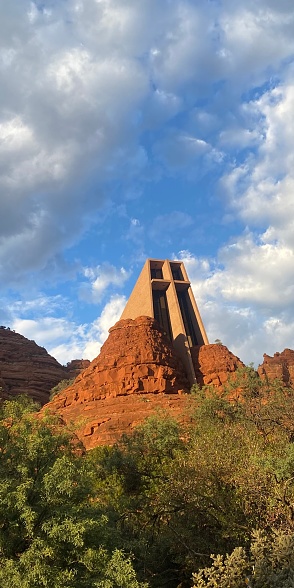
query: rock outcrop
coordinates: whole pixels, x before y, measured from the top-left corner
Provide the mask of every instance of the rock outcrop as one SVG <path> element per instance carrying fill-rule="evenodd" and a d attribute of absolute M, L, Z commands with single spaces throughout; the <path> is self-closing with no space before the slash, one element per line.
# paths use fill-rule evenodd
<path fill-rule="evenodd" d="M 91 362 L 90 366 L 78 376 L 72 385 L 60 393 L 45 407 L 60 415 L 67 423 L 71 421 L 78 423 L 78 434 L 87 448 L 106 443 L 112 443 L 120 437 L 123 432 L 128 432 L 148 416 L 158 409 L 167 409 L 173 413 L 179 412 L 184 399 L 184 392 L 189 391 L 189 385 L 180 359 L 160 325 L 154 319 L 145 316 L 132 320 L 122 320 L 110 329 L 108 338 L 102 347 L 99 356 Z"/>
<path fill-rule="evenodd" d="M 61 380 L 67 377 L 65 368 L 58 363 L 56 359 L 49 355 L 45 349 L 39 346 L 33 341 L 29 340 L 23 336 L 5 328 L 0 328 L 0 386 L 2 389 L 0 392 L 0 397 L 7 398 L 21 394 L 27 394 L 37 401 L 42 404 L 48 402 L 50 389 L 54 386 Z"/>
<path fill-rule="evenodd" d="M 33 341 L 9 329 L 2 326 L 0 329 L 0 398 L 7 399 L 20 394 L 27 394 L 42 405 L 48 402 L 51 388 L 57 385 L 61 380 L 74 378 L 83 369 L 91 363 L 87 360 L 74 360 L 64 367 L 43 348 L 39 346 Z"/>
<path fill-rule="evenodd" d="M 259 366 L 257 371 L 261 378 L 274 379 L 278 379 L 282 381 L 285 386 L 294 386 L 294 350 L 286 349 L 282 353 L 276 352 L 273 357 L 266 354 L 263 355 L 264 360 L 262 364 Z"/>
<path fill-rule="evenodd" d="M 191 353 L 197 382 L 200 386 L 207 385 L 213 385 L 217 388 L 221 388 L 222 386 L 228 379 L 231 374 L 241 367 L 245 367 L 242 361 L 231 352 L 230 352 L 226 346 L 219 344 L 211 344 L 209 345 L 195 346 L 191 349 Z"/>
<path fill-rule="evenodd" d="M 68 380 L 74 379 L 91 364 L 89 360 L 80 359 L 76 359 L 71 361 L 64 367 L 66 374 L 66 379 L 70 379 Z"/>

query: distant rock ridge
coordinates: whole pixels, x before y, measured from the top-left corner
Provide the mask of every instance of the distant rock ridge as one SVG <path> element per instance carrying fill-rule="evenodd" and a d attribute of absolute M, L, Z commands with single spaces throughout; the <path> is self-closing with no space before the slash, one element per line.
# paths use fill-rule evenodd
<path fill-rule="evenodd" d="M 70 380 L 74 379 L 84 370 L 90 365 L 90 360 L 80 359 L 76 359 L 69 362 L 68 362 L 64 369 L 65 369 L 66 375 L 66 379 Z"/>
<path fill-rule="evenodd" d="M 31 340 L 1 325 L 0 330 L 0 398 L 7 399 L 20 394 L 27 394 L 42 405 L 48 402 L 51 388 L 55 386 L 63 379 L 69 379 L 76 376 L 79 370 L 83 368 L 83 360 L 76 360 L 65 367 L 58 363 L 56 359 L 49 355 L 45 348 L 41 347 Z"/>
<path fill-rule="evenodd" d="M 278 379 L 282 381 L 285 386 L 294 386 L 294 350 L 286 349 L 280 353 L 276 352 L 273 357 L 266 354 L 263 355 L 264 360 L 262 364 L 259 366 L 257 371 L 261 378 L 274 379 Z"/>

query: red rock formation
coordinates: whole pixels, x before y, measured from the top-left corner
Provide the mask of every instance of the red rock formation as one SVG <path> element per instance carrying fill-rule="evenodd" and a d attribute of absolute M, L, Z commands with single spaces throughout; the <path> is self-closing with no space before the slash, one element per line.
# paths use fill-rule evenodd
<path fill-rule="evenodd" d="M 124 432 L 129 431 L 158 408 L 167 408 L 173 413 L 179 411 L 184 399 L 183 392 L 189 390 L 189 386 L 182 363 L 161 327 L 153 318 L 143 316 L 133 320 L 122 320 L 110 329 L 110 335 L 102 347 L 100 354 L 76 379 L 72 385 L 58 395 L 45 407 L 61 415 L 65 422 L 73 421 L 78 424 L 78 434 L 88 449 L 99 444 L 112 443 Z"/>
<path fill-rule="evenodd" d="M 191 350 L 192 359 L 195 371 L 196 379 L 200 386 L 213 384 L 216 388 L 221 388 L 223 384 L 227 381 L 229 376 L 239 368 L 244 366 L 240 359 L 231 352 L 224 345 L 218 344 L 209 344 L 211 345 L 194 346 Z"/>
<path fill-rule="evenodd" d="M 80 359 L 76 359 L 71 361 L 65 366 L 66 375 L 66 379 L 70 379 L 68 380 L 74 379 L 91 364 L 89 360 Z"/>
<path fill-rule="evenodd" d="M 1 376 L 0 378 L 0 398 L 4 399 L 8 399 L 9 397 L 8 389 L 5 382 Z"/>
<path fill-rule="evenodd" d="M 5 328 L 0 328 L 0 397 L 7 398 L 21 394 L 27 394 L 37 401 L 42 404 L 48 402 L 50 389 L 54 386 L 61 380 L 67 378 L 66 371 L 53 357 L 48 354 L 46 350 L 23 336 Z"/>
<path fill-rule="evenodd" d="M 286 385 L 284 386 L 294 387 L 294 350 L 286 349 L 282 353 L 276 352 L 273 357 L 266 354 L 263 355 L 264 359 L 263 363 L 258 367 L 258 372 L 261 378 L 274 379 L 278 379 L 282 381 Z"/>

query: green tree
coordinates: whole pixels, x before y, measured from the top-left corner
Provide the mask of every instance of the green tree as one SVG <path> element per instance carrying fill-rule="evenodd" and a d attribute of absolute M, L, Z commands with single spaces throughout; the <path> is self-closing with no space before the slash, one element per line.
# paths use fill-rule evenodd
<path fill-rule="evenodd" d="M 202 569 L 198 572 L 193 574 L 193 588 L 241 588 L 247 585 L 251 588 L 291 588 L 294 584 L 294 535 L 281 532 L 274 532 L 268 535 L 262 531 L 255 531 L 252 535 L 252 540 L 249 552 L 248 554 L 244 548 L 240 547 L 235 548 L 231 554 L 224 556 L 220 555 L 216 556 L 212 555 L 211 558 L 213 562 L 212 566 Z"/>
<path fill-rule="evenodd" d="M 167 586 L 172 587 L 178 585 L 178 567 L 171 552 L 177 538 L 169 529 L 168 524 L 172 514 L 170 503 L 166 498 L 172 465 L 178 454 L 186 451 L 186 442 L 181 436 L 181 428 L 177 422 L 164 413 L 150 418 L 129 436 L 123 436 L 119 443 L 112 448 L 96 448 L 88 458 L 94 461 L 96 469 L 97 493 L 108 511 L 108 515 L 120 537 L 122 547 L 134 553 L 139 576 L 149 582 L 151 586 Z"/>
<path fill-rule="evenodd" d="M 0 437 L 0 587 L 25 588 L 41 587 L 52 588 L 81 587 L 122 588 L 144 586 L 137 581 L 130 559 L 114 548 L 112 533 L 106 515 L 96 499 L 94 491 L 94 473 L 90 463 L 85 457 L 83 448 L 58 419 L 51 416 L 40 417 L 34 412 L 36 407 L 26 398 L 6 402 L 1 406 Z"/>

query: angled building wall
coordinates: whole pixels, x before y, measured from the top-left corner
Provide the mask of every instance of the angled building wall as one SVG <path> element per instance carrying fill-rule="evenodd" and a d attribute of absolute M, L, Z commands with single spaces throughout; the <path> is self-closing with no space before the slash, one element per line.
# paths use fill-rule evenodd
<path fill-rule="evenodd" d="M 194 297 L 184 264 L 180 261 L 148 259 L 144 266 L 123 312 L 121 319 L 133 319 L 143 315 L 150 316 L 156 319 L 164 329 L 179 353 L 185 366 L 191 385 L 196 381 L 190 350 L 193 346 L 208 344 L 208 340 L 202 320 Z"/>

